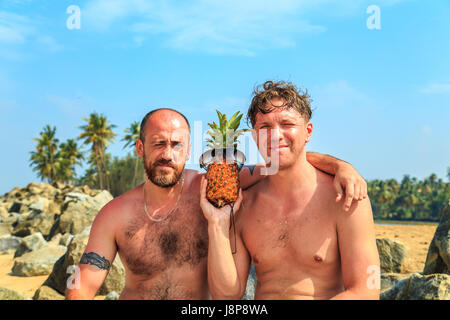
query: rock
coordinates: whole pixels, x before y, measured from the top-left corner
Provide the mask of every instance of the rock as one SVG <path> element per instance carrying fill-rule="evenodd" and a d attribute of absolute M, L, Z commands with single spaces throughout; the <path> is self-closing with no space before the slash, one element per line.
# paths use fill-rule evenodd
<path fill-rule="evenodd" d="M 73 235 L 69 233 L 64 233 L 66 234 L 63 234 L 60 240 L 60 245 L 68 246 L 72 240 L 74 236 Z"/>
<path fill-rule="evenodd" d="M 26 217 L 21 217 L 16 224 L 12 233 L 14 236 L 25 237 L 38 232 L 42 233 L 43 237 L 48 237 L 50 234 L 53 226 L 55 222 L 55 215 L 50 215 L 44 212 L 37 211 L 35 210 L 26 215 Z"/>
<path fill-rule="evenodd" d="M 380 275 L 381 293 L 388 290 L 394 286 L 397 282 L 406 278 L 410 277 L 410 275 L 409 274 L 389 273 L 383 273 Z"/>
<path fill-rule="evenodd" d="M 406 257 L 406 248 L 401 242 L 385 238 L 383 239 L 376 239 L 377 246 L 380 260 L 380 267 L 382 273 L 401 273 L 403 270 L 403 263 Z"/>
<path fill-rule="evenodd" d="M 439 273 L 450 274 L 450 200 L 446 207 L 444 207 L 441 213 L 440 221 L 436 230 L 433 238 L 430 244 L 427 256 L 423 273 L 424 275 Z"/>
<path fill-rule="evenodd" d="M 39 195 L 42 191 L 42 187 L 38 183 L 32 182 L 30 183 L 29 183 L 25 189 L 27 191 L 31 194 L 35 195 Z"/>
<path fill-rule="evenodd" d="M 17 202 L 14 202 L 11 206 L 8 211 L 11 212 L 13 212 L 20 213 L 23 205 L 23 203 L 19 201 L 15 201 Z"/>
<path fill-rule="evenodd" d="M 0 237 L 3 236 L 10 235 L 13 229 L 10 223 L 2 223 L 4 222 L 0 223 Z"/>
<path fill-rule="evenodd" d="M 242 300 L 254 300 L 255 291 L 256 287 L 257 281 L 254 264 L 252 262 L 249 276 L 247 282 L 246 289 L 243 297 Z"/>
<path fill-rule="evenodd" d="M 4 237 L 0 237 L 0 252 L 3 253 L 15 252 L 17 249 L 19 247 L 21 238 L 13 236 L 2 236 Z"/>
<path fill-rule="evenodd" d="M 16 225 L 20 218 L 21 217 L 20 214 L 16 213 L 9 213 L 8 217 L 6 218 L 2 218 L 2 223 L 9 224 L 13 229 L 15 225 Z"/>
<path fill-rule="evenodd" d="M 71 196 L 66 196 L 65 207 L 59 221 L 59 225 L 55 232 L 76 234 L 81 232 L 82 230 L 91 225 L 94 219 L 103 206 L 113 199 L 112 195 L 107 191 L 103 191 L 93 198 L 85 195 L 71 193 Z M 79 202 L 75 199 L 81 200 Z"/>
<path fill-rule="evenodd" d="M 67 286 L 67 281 L 70 275 L 68 272 L 70 266 L 77 266 L 86 247 L 89 238 L 90 230 L 90 226 L 80 233 L 74 236 L 68 247 L 65 255 L 56 262 L 51 273 L 44 284 L 56 290 L 61 294 L 65 295 Z M 119 257 L 117 256 L 112 266 L 108 275 L 98 293 L 100 295 L 106 295 L 112 291 L 121 292 L 123 289 L 125 281 L 125 271 Z"/>
<path fill-rule="evenodd" d="M 44 238 L 42 234 L 39 232 L 37 233 L 36 233 L 21 239 L 19 246 L 14 255 L 14 259 L 15 258 L 19 257 L 28 252 L 34 251 L 39 249 L 47 244 L 47 242 Z"/>
<path fill-rule="evenodd" d="M 56 198 L 54 197 L 62 192 L 51 185 L 47 183 L 42 183 L 40 186 L 41 190 L 42 190 L 40 194 L 41 196 L 46 198 L 49 199 Z"/>
<path fill-rule="evenodd" d="M 90 197 L 91 196 L 82 193 L 72 192 L 66 194 L 64 202 L 66 203 L 72 201 L 85 201 L 89 199 Z"/>
<path fill-rule="evenodd" d="M 58 233 L 59 234 L 54 235 L 48 243 L 50 245 L 65 245 L 61 243 L 62 234 Z"/>
<path fill-rule="evenodd" d="M 35 293 L 33 297 L 33 300 L 65 300 L 65 297 L 55 290 L 47 286 L 41 286 Z"/>
<path fill-rule="evenodd" d="M 31 300 L 19 292 L 10 289 L 4 288 L 0 288 L 0 300 Z"/>
<path fill-rule="evenodd" d="M 48 211 L 49 205 L 49 200 L 45 198 L 39 197 L 38 199 L 31 204 L 29 206 L 30 209 L 42 212 L 44 211 Z"/>
<path fill-rule="evenodd" d="M 53 215 L 54 214 L 60 214 L 61 212 L 61 205 L 57 203 L 54 201 L 50 200 L 49 202 L 48 209 L 48 213 Z"/>
<path fill-rule="evenodd" d="M 407 278 L 399 281 L 390 289 L 380 294 L 380 299 L 385 300 L 450 300 L 450 276 L 446 274 L 441 274 L 423 275 L 416 273 Z"/>
<path fill-rule="evenodd" d="M 111 292 L 106 296 L 104 300 L 119 300 L 120 294 L 114 291 Z"/>
<path fill-rule="evenodd" d="M 0 205 L 0 219 L 7 218 L 8 216 L 8 210 L 2 205 Z"/>
<path fill-rule="evenodd" d="M 121 292 L 123 290 L 125 282 L 125 270 L 123 265 L 118 255 L 117 255 L 111 267 L 107 277 L 99 290 L 97 294 L 100 295 L 106 295 L 113 291 Z"/>
<path fill-rule="evenodd" d="M 29 252 L 14 260 L 14 264 L 12 268 L 12 274 L 18 276 L 26 276 L 24 277 L 33 276 L 48 275 L 50 274 L 55 263 L 67 250 L 67 248 L 63 246 L 45 246 L 37 250 Z"/>

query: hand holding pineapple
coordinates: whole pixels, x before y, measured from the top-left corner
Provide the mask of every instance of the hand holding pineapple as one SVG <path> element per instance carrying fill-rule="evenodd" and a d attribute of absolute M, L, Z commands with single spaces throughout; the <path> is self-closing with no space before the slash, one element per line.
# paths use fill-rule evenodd
<path fill-rule="evenodd" d="M 238 110 L 228 121 L 226 115 L 217 110 L 219 121 L 219 127 L 215 122 L 208 124 L 211 129 L 207 133 L 212 137 L 207 140 L 210 150 L 204 153 L 199 160 L 202 168 L 207 167 L 206 179 L 208 181 L 206 193 L 207 198 L 215 207 L 220 208 L 228 204 L 235 202 L 238 196 L 238 191 L 240 187 L 239 176 L 239 165 L 243 165 L 245 161 L 245 157 L 243 153 L 237 150 L 237 141 L 239 136 L 249 129 L 238 129 L 242 115 Z"/>
<path fill-rule="evenodd" d="M 243 199 L 242 193 L 242 189 L 239 189 L 238 196 L 235 202 L 229 205 L 223 206 L 220 209 L 211 204 L 206 195 L 207 193 L 207 179 L 203 176 L 201 181 L 200 200 L 200 205 L 202 209 L 204 215 L 208 222 L 219 226 L 223 228 L 224 232 L 228 232 L 230 226 L 231 212 L 233 205 L 233 212 L 237 212 L 239 209 Z"/>

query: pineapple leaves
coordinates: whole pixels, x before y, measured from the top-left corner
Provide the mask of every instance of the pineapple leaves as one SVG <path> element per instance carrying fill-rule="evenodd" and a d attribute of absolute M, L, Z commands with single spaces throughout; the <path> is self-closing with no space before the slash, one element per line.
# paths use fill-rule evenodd
<path fill-rule="evenodd" d="M 213 139 L 207 139 L 208 144 L 207 147 L 214 148 L 227 148 L 234 147 L 236 148 L 237 144 L 235 144 L 237 141 L 239 136 L 245 132 L 250 130 L 244 129 L 237 130 L 243 115 L 239 111 L 233 114 L 229 121 L 224 113 L 223 115 L 219 110 L 216 110 L 219 120 L 219 126 L 214 121 L 212 124 L 208 123 L 209 127 L 213 130 L 208 130 L 207 132 L 211 137 Z"/>

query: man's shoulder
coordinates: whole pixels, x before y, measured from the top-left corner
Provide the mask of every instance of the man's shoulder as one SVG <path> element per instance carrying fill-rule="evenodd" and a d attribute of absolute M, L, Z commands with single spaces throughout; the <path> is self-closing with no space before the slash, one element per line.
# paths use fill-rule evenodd
<path fill-rule="evenodd" d="M 118 216 L 127 211 L 143 197 L 139 196 L 142 195 L 142 185 L 140 185 L 116 197 L 109 202 L 104 206 L 100 212 L 104 215 L 113 216 L 117 218 Z"/>

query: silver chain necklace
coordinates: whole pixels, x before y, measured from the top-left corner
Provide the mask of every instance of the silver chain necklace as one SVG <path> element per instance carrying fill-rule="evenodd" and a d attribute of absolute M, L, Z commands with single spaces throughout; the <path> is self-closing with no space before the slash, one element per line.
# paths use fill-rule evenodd
<path fill-rule="evenodd" d="M 175 209 L 176 208 L 179 201 L 180 200 L 183 189 L 184 183 L 184 177 L 183 175 L 181 185 L 180 192 L 176 201 L 174 205 L 170 210 L 164 217 L 160 218 L 154 218 L 150 216 L 147 210 L 146 200 L 145 193 L 145 184 L 143 185 L 144 205 L 144 210 L 146 214 L 149 219 L 155 222 L 160 222 L 166 220 L 169 216 Z"/>

